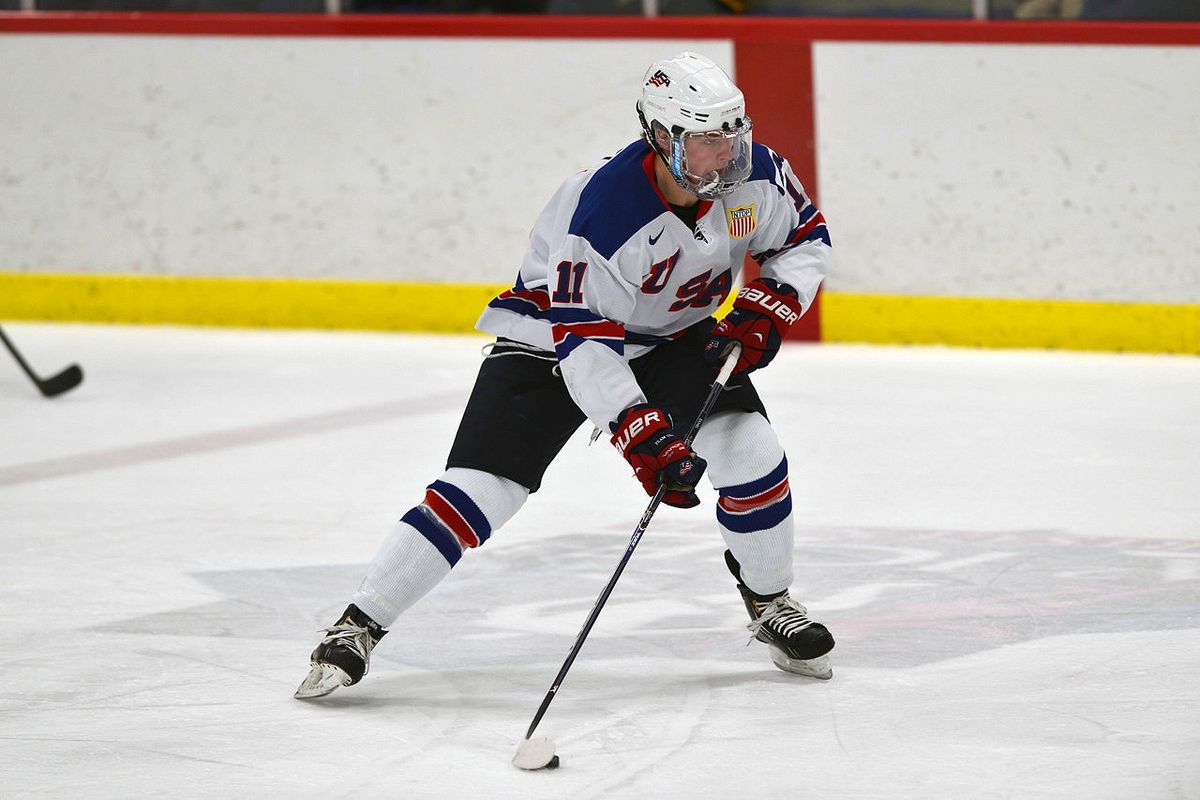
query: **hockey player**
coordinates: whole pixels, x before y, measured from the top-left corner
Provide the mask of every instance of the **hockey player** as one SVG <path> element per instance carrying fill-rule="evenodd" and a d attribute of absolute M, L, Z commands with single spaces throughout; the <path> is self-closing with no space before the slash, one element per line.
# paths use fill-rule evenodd
<path fill-rule="evenodd" d="M 367 671 L 370 654 L 399 615 L 446 577 L 465 552 L 483 544 L 517 512 L 571 434 L 587 420 L 605 432 L 650 496 L 665 483 L 665 503 L 685 509 L 699 504 L 695 486 L 705 472 L 718 493 L 717 525 L 728 549 L 724 555 L 750 617 L 750 629 L 780 669 L 821 679 L 832 676 L 826 655 L 835 644 L 830 632 L 787 594 L 793 579 L 793 523 L 787 459 L 748 373 L 769 365 L 787 331 L 809 307 L 827 268 L 830 246 L 826 225 L 784 158 L 753 140 L 742 93 L 722 70 L 700 54 L 684 53 L 649 66 L 637 107 L 644 137 L 562 184 L 537 220 L 514 286 L 490 301 L 476 327 L 497 337 L 479 372 L 442 475 L 428 486 L 423 500 L 404 514 L 384 542 L 347 609 L 312 653 L 310 672 L 295 694 L 311 699 L 358 682 Z M 690 450 L 680 436 L 695 417 L 724 355 L 735 341 L 743 347 L 736 371 Z M 747 252 L 759 263 L 762 275 L 742 288 L 730 313 L 718 324 L 711 316 L 732 290 Z"/>

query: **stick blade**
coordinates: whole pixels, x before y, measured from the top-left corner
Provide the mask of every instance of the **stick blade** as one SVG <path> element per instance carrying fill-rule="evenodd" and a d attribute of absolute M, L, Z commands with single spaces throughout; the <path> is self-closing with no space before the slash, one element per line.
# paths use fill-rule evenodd
<path fill-rule="evenodd" d="M 78 365 L 72 364 L 57 374 L 38 382 L 38 388 L 45 397 L 53 397 L 64 393 L 78 386 L 83 381 L 83 371 Z"/>
<path fill-rule="evenodd" d="M 558 767 L 560 761 L 555 753 L 556 748 L 553 741 L 546 737 L 525 738 L 520 744 L 512 760 L 513 765 L 523 770 L 553 769 Z"/>

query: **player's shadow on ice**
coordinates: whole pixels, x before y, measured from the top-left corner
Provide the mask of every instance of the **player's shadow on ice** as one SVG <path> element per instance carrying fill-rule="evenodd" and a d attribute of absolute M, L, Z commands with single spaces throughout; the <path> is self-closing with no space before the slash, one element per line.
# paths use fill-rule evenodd
<path fill-rule="evenodd" d="M 305 704 L 329 710 L 363 708 L 400 708 L 415 711 L 443 712 L 451 708 L 468 708 L 520 716 L 535 709 L 542 699 L 557 671 L 557 665 L 511 667 L 506 669 L 448 669 L 442 672 L 426 670 L 407 672 L 402 668 L 384 675 L 368 676 L 359 685 L 338 690 L 331 695 Z M 817 691 L 824 682 L 787 674 L 772 666 L 764 656 L 764 665 L 730 665 L 730 671 L 713 674 L 662 674 L 618 675 L 609 671 L 599 675 L 589 673 L 580 662 L 575 665 L 555 704 L 575 708 L 626 703 L 658 703 L 664 706 L 677 705 L 671 698 L 682 698 L 699 691 L 715 691 L 759 685 L 769 685 L 796 691 Z M 614 698 L 627 699 L 618 703 Z"/>

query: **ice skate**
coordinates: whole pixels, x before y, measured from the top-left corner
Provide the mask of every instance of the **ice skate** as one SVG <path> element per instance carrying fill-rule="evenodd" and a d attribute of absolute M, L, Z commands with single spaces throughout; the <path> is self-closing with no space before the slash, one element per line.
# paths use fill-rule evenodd
<path fill-rule="evenodd" d="M 827 654 L 834 646 L 834 639 L 825 626 L 808 618 L 806 608 L 792 599 L 786 591 L 773 595 L 757 595 L 741 582 L 740 566 L 729 550 L 725 554 L 727 566 L 738 581 L 738 586 L 751 620 L 748 626 L 754 638 L 768 645 L 773 663 L 781 670 L 822 680 L 831 679 L 832 673 Z"/>
<path fill-rule="evenodd" d="M 324 696 L 343 686 L 349 686 L 359 682 L 368 671 L 370 654 L 376 644 L 387 632 L 352 603 L 337 623 L 332 627 L 325 629 L 326 635 L 311 654 L 311 670 L 293 695 L 299 699 L 310 699 Z"/>

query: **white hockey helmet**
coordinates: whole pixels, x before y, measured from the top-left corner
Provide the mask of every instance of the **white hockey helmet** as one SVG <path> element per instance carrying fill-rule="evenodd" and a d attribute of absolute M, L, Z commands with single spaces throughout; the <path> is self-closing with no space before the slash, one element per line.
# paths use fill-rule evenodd
<path fill-rule="evenodd" d="M 751 120 L 746 114 L 743 94 L 724 71 L 708 58 L 692 52 L 684 52 L 672 58 L 655 62 L 647 70 L 637 108 L 645 138 L 663 160 L 677 183 L 686 190 L 703 198 L 712 199 L 729 193 L 746 181 L 751 173 Z M 702 164 L 698 152 L 702 145 L 722 147 L 724 154 L 714 163 Z M 701 175 L 693 166 L 705 169 Z"/>

